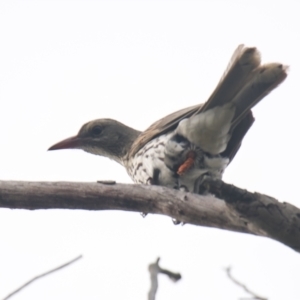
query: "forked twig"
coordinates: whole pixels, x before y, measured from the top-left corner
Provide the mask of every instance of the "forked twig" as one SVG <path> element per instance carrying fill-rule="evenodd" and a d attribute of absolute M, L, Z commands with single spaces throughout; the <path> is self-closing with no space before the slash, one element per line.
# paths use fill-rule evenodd
<path fill-rule="evenodd" d="M 181 279 L 181 275 L 179 273 L 175 273 L 168 270 L 162 269 L 159 265 L 160 258 L 157 258 L 156 262 L 152 264 L 149 265 L 148 269 L 150 273 L 151 285 L 150 290 L 148 294 L 148 300 L 155 300 L 156 293 L 158 288 L 158 275 L 159 273 L 167 275 L 171 280 L 175 282 Z"/>

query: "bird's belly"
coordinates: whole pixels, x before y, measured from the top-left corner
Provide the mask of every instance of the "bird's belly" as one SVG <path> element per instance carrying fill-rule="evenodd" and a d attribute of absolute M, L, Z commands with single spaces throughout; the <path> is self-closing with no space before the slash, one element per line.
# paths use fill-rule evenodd
<path fill-rule="evenodd" d="M 134 182 L 144 184 L 150 184 L 167 186 L 173 188 L 173 182 L 177 182 L 174 177 L 174 172 L 167 167 L 164 162 L 164 157 L 165 143 L 168 139 L 168 135 L 162 135 L 153 140 L 149 142 L 141 149 L 129 160 L 127 170 L 129 175 Z"/>
<path fill-rule="evenodd" d="M 166 164 L 166 156 L 165 155 L 169 140 L 173 135 L 172 133 L 168 133 L 148 142 L 143 148 L 138 151 L 135 155 L 128 163 L 127 171 L 132 180 L 137 183 L 166 186 L 170 188 L 183 189 L 190 192 L 196 192 L 198 189 L 199 179 L 203 178 L 203 176 L 207 174 L 214 178 L 221 178 L 224 170 L 228 163 L 228 159 L 220 157 L 208 157 L 206 156 L 201 158 L 201 165 L 196 163 L 188 170 L 184 174 L 179 176 L 176 171 Z M 179 159 L 186 159 L 183 157 Z"/>

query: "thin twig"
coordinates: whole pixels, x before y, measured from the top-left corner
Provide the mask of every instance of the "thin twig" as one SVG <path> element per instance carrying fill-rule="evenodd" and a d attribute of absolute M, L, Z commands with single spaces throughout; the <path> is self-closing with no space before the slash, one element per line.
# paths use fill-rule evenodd
<path fill-rule="evenodd" d="M 2 300 L 6 300 L 10 298 L 14 295 L 19 292 L 27 286 L 32 283 L 38 279 L 39 279 L 42 277 L 49 275 L 49 274 L 59 270 L 68 266 L 78 260 L 82 258 L 82 255 L 79 255 L 79 256 L 68 262 L 62 265 L 44 273 L 36 276 L 18 288 L 11 293 Z"/>
<path fill-rule="evenodd" d="M 171 280 L 175 282 L 181 279 L 181 275 L 179 273 L 175 273 L 168 270 L 162 269 L 159 265 L 160 258 L 157 258 L 156 262 L 152 264 L 149 265 L 148 269 L 150 273 L 151 285 L 150 290 L 148 294 L 148 300 L 155 300 L 156 294 L 158 287 L 158 275 L 159 273 L 167 275 Z"/>
<path fill-rule="evenodd" d="M 252 299 L 261 300 L 269 300 L 266 298 L 258 295 L 252 291 L 248 289 L 246 285 L 240 282 L 231 275 L 231 267 L 227 267 L 225 270 L 228 276 L 231 280 L 233 282 L 237 285 L 241 287 L 246 292 L 255 298 Z"/>

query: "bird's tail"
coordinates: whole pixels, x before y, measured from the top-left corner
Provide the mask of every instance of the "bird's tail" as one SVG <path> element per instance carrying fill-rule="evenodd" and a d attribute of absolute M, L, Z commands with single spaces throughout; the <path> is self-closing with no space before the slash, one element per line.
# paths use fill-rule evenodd
<path fill-rule="evenodd" d="M 281 83 L 284 81 L 287 76 L 287 67 L 279 63 L 269 63 L 271 64 L 262 65 L 252 72 L 252 77 L 250 81 L 246 84 L 233 99 L 232 102 L 235 104 L 236 108 L 235 116 L 233 120 L 233 124 L 238 124 L 244 117 L 247 112 L 252 108 L 261 100 Z"/>
<path fill-rule="evenodd" d="M 216 106 L 223 106 L 224 104 L 231 103 L 236 107 L 235 115 L 232 121 L 234 124 L 238 124 L 253 107 L 269 93 L 279 85 L 287 76 L 287 67 L 279 63 L 272 63 L 264 65 L 261 65 L 261 59 L 259 51 L 255 48 L 251 48 L 240 45 L 235 51 L 225 72 L 216 88 L 208 100 L 200 110 L 205 111 Z"/>
<path fill-rule="evenodd" d="M 213 154 L 219 154 L 225 151 L 229 157 L 233 157 L 239 146 L 244 136 L 253 123 L 253 118 L 250 110 L 263 98 L 280 84 L 287 76 L 287 68 L 281 64 L 277 63 L 273 63 L 265 65 L 261 65 L 260 54 L 256 48 L 247 48 L 242 45 L 240 45 L 233 55 L 228 67 L 212 95 L 205 104 L 198 109 L 192 117 L 182 120 L 177 127 L 176 132 L 185 137 L 192 143 L 200 147 L 204 151 Z M 236 129 L 242 125 L 242 130 Z"/>

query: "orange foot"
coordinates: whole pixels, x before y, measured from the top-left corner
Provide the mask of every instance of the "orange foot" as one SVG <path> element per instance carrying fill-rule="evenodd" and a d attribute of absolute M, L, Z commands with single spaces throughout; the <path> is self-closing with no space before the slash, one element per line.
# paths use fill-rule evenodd
<path fill-rule="evenodd" d="M 187 158 L 183 164 L 179 166 L 178 171 L 177 169 L 177 174 L 181 176 L 182 175 L 192 167 L 195 161 L 196 155 L 195 151 L 192 151 L 192 150 L 187 154 Z"/>

